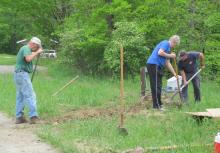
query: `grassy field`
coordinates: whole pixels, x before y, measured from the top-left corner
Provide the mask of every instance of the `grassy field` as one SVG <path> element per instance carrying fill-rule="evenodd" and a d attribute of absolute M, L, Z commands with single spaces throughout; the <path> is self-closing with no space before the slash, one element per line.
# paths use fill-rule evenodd
<path fill-rule="evenodd" d="M 166 112 L 156 112 L 151 109 L 146 109 L 143 105 L 139 105 L 139 76 L 132 80 L 125 80 L 125 92 L 126 112 L 125 126 L 129 133 L 126 137 L 118 133 L 119 116 L 118 114 L 120 85 L 118 80 L 107 78 L 98 78 L 81 75 L 67 67 L 60 65 L 54 60 L 45 61 L 41 60 L 42 65 L 46 64 L 48 67 L 48 73 L 37 73 L 33 84 L 37 94 L 39 114 L 45 123 L 38 128 L 37 133 L 41 138 L 50 143 L 61 150 L 65 153 L 100 153 L 121 152 L 139 146 L 143 148 L 178 145 L 189 145 L 189 146 L 170 151 L 163 150 L 157 151 L 163 153 L 210 153 L 213 149 L 214 138 L 220 127 L 220 121 L 211 119 L 205 119 L 200 123 L 191 117 L 185 114 L 185 112 L 192 111 L 205 111 L 206 108 L 212 108 L 219 107 L 220 97 L 219 93 L 220 85 L 214 82 L 206 81 L 202 81 L 202 102 L 196 105 L 193 101 L 192 89 L 190 87 L 190 101 L 188 105 L 184 105 L 180 110 L 173 105 L 166 105 Z M 1 99 L 0 104 L 0 111 L 5 112 L 14 117 L 15 103 L 15 90 L 12 73 L 5 75 L 0 75 L 0 95 Z M 55 92 L 76 75 L 80 75 L 79 79 L 56 96 L 51 96 Z M 200 145 L 196 147 L 190 147 L 190 145 Z M 211 146 L 206 146 L 206 144 L 211 144 Z"/>
<path fill-rule="evenodd" d="M 1 65 L 14 65 L 16 60 L 16 57 L 14 55 L 0 54 L 0 59 L 1 63 L 0 61 Z"/>

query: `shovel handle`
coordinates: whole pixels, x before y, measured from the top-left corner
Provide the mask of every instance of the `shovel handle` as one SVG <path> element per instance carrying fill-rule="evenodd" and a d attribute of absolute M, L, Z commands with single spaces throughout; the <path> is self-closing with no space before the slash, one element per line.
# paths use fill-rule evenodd
<path fill-rule="evenodd" d="M 181 91 L 186 85 L 188 85 L 191 80 L 199 73 L 200 73 L 202 69 L 199 69 L 187 82 L 187 84 L 181 87 Z"/>
<path fill-rule="evenodd" d="M 175 70 L 177 77 L 177 83 L 178 91 L 180 98 L 181 102 L 182 100 L 181 91 L 179 82 L 178 69 L 176 61 L 176 58 L 174 58 L 174 62 Z"/>
<path fill-rule="evenodd" d="M 182 89 L 188 85 L 191 81 L 193 78 L 196 78 L 194 77 L 200 73 L 202 69 L 200 69 L 187 81 L 187 85 L 186 83 L 185 85 L 181 86 L 180 91 L 182 91 Z M 179 91 L 176 91 L 171 98 L 172 100 L 174 98 Z"/>

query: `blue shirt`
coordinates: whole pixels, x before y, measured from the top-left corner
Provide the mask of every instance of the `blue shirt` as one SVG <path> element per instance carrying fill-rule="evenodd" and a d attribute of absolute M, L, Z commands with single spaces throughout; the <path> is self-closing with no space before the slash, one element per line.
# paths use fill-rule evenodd
<path fill-rule="evenodd" d="M 166 53 L 170 53 L 170 46 L 169 41 L 165 40 L 161 42 L 154 48 L 154 49 L 152 53 L 148 59 L 146 63 L 149 64 L 155 64 L 162 68 L 163 67 L 164 67 L 166 60 L 166 58 L 162 56 L 161 57 L 158 53 L 160 49 L 163 49 Z"/>

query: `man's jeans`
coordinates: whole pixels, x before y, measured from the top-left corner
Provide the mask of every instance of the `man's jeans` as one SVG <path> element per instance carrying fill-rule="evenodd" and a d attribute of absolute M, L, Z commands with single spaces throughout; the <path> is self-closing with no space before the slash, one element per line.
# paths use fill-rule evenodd
<path fill-rule="evenodd" d="M 200 85 L 200 78 L 197 74 L 197 76 L 194 76 L 196 77 L 192 79 L 192 81 L 194 92 L 194 97 L 196 102 L 199 102 L 201 100 Z M 188 100 L 188 84 L 184 89 L 183 87 L 182 93 L 182 97 L 184 102 L 187 102 Z M 189 80 L 193 75 L 193 74 L 186 73 L 186 79 Z"/>
<path fill-rule="evenodd" d="M 36 104 L 36 96 L 32 86 L 32 84 L 28 73 L 23 71 L 21 72 L 15 72 L 14 77 L 15 82 L 16 86 L 16 118 L 20 117 L 24 114 L 23 110 L 24 112 L 25 103 L 29 108 L 29 117 L 36 116 L 38 116 Z"/>

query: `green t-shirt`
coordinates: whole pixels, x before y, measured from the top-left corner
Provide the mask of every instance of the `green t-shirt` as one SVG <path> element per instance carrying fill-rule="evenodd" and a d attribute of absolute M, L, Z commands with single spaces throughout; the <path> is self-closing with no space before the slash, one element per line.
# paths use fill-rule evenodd
<path fill-rule="evenodd" d="M 30 62 L 26 62 L 25 60 L 25 56 L 30 55 L 32 54 L 31 49 L 26 45 L 22 47 L 21 47 L 17 55 L 16 60 L 16 68 L 14 69 L 19 70 L 20 70 L 20 69 L 30 73 L 33 71 L 33 66 L 32 61 Z"/>

